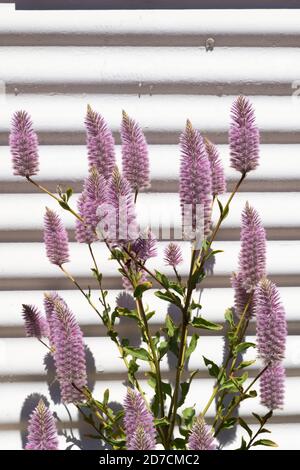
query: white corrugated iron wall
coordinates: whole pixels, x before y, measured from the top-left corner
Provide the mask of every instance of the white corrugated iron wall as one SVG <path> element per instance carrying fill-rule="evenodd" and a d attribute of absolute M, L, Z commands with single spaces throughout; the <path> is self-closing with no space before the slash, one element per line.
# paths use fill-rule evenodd
<path fill-rule="evenodd" d="M 180 219 L 177 190 L 179 159 L 178 138 L 187 117 L 198 128 L 220 145 L 230 189 L 238 175 L 229 169 L 227 139 L 230 107 L 234 96 L 240 93 L 250 95 L 256 109 L 258 123 L 262 133 L 261 162 L 259 169 L 251 174 L 236 199 L 216 244 L 224 253 L 218 256 L 213 275 L 208 278 L 202 295 L 203 311 L 213 321 L 222 321 L 224 309 L 232 304 L 232 292 L 229 286 L 229 275 L 237 266 L 240 211 L 248 199 L 260 212 L 268 233 L 268 273 L 278 283 L 287 310 L 289 334 L 285 363 L 287 367 L 286 408 L 276 414 L 271 425 L 274 440 L 283 448 L 300 448 L 300 321 L 299 298 L 300 269 L 300 97 L 292 96 L 300 84 L 300 12 L 291 10 L 244 11 L 158 11 L 14 12 L 14 6 L 6 3 L 0 6 L 0 282 L 0 449 L 19 449 L 24 441 L 24 424 L 35 396 L 25 400 L 33 392 L 56 397 L 51 367 L 42 363 L 46 352 L 37 341 L 24 338 L 20 309 L 22 303 L 34 303 L 42 307 L 43 291 L 54 289 L 62 294 L 78 316 L 91 352 L 89 363 L 95 385 L 95 394 L 102 393 L 108 385 L 112 391 L 112 399 L 121 402 L 123 391 L 124 369 L 113 346 L 105 336 L 105 332 L 82 298 L 45 258 L 41 229 L 44 206 L 56 207 L 49 199 L 12 174 L 7 142 L 10 119 L 14 110 L 25 109 L 31 114 L 40 137 L 41 171 L 37 179 L 54 191 L 57 183 L 72 185 L 77 193 L 87 170 L 83 120 L 88 103 L 104 115 L 117 136 L 122 108 L 137 119 L 145 130 L 150 146 L 152 189 L 139 197 L 138 210 L 142 223 L 166 227 L 172 218 L 179 227 Z M 220 362 L 222 358 L 222 337 L 215 335 L 205 335 L 188 367 L 200 367 L 200 380 L 195 380 L 190 400 L 200 410 L 207 399 L 212 385 L 202 362 L 202 354 Z M 74 243 L 72 218 L 63 214 L 72 241 L 70 270 L 86 287 L 91 284 L 86 247 Z M 112 304 L 120 295 L 120 280 L 101 243 L 97 250 Z M 52 406 L 60 417 L 65 435 L 76 438 L 85 432 L 72 406 L 73 431 L 65 408 L 59 405 Z M 148 293 L 148 298 L 158 309 L 153 321 L 158 326 L 163 320 L 168 306 Z M 251 411 L 264 412 L 259 403 L 247 400 L 239 412 L 251 420 Z M 168 378 L 175 364 L 167 360 L 162 367 Z M 132 334 L 130 324 L 120 325 L 122 335 Z M 182 269 L 183 274 L 187 272 L 188 246 L 183 243 L 186 260 Z M 207 38 L 214 39 L 214 51 L 206 51 Z M 238 438 L 232 433 L 228 447 L 235 447 Z M 84 448 L 94 448 L 95 442 L 84 439 Z M 67 447 L 65 436 L 61 434 L 61 448 Z M 255 333 L 252 324 L 248 336 Z M 167 240 L 160 242 L 161 249 Z"/>

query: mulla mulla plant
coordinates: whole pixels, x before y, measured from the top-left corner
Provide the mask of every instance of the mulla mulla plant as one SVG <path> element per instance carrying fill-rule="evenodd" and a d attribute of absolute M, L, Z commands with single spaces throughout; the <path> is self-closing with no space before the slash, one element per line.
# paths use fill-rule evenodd
<path fill-rule="evenodd" d="M 122 172 L 117 165 L 114 138 L 104 117 L 89 106 L 85 117 L 88 171 L 77 204 L 73 204 L 73 188 L 60 189 L 55 193 L 38 183 L 39 159 L 38 139 L 30 116 L 23 110 L 13 115 L 10 139 L 13 171 L 56 201 L 61 212 L 66 211 L 74 217 L 75 241 L 83 245 L 87 258 L 79 263 L 90 263 L 92 279 L 97 286 L 96 298 L 88 287 L 81 284 L 72 271 L 75 250 L 69 248 L 69 236 L 60 213 L 47 207 L 44 218 L 44 242 L 48 259 L 82 296 L 115 348 L 116 360 L 122 361 L 125 372 L 123 394 L 116 395 L 108 387 L 101 396 L 90 389 L 84 337 L 75 314 L 76 305 L 69 307 L 60 292 L 47 292 L 44 296 L 44 313 L 35 305 L 23 305 L 22 311 L 26 335 L 37 339 L 52 357 L 62 404 L 74 407 L 90 427 L 91 437 L 113 450 L 144 450 L 165 449 L 207 451 L 222 450 L 218 437 L 231 427 L 240 427 L 243 436 L 236 448 L 247 450 L 261 446 L 277 446 L 271 439 L 264 439 L 268 422 L 276 410 L 284 406 L 285 371 L 283 364 L 287 332 L 285 314 L 276 285 L 267 278 L 266 235 L 260 215 L 249 200 L 241 213 L 240 252 L 235 262 L 237 269 L 231 276 L 233 307 L 218 305 L 225 310 L 223 323 L 214 323 L 200 303 L 197 292 L 208 275 L 207 263 L 222 256 L 222 250 L 216 250 L 215 241 L 243 182 L 259 165 L 259 134 L 253 105 L 248 98 L 239 95 L 232 104 L 229 132 L 229 153 L 231 168 L 237 171 L 236 181 L 231 192 L 226 196 L 226 181 L 222 158 L 217 146 L 187 119 L 179 139 L 179 194 L 182 241 L 174 240 L 165 245 L 150 226 L 140 226 L 138 216 L 146 200 L 139 194 L 150 187 L 151 156 L 144 133 L 137 120 L 123 111 L 120 133 L 122 160 Z M 27 449 L 58 449 L 56 425 L 52 414 L 44 402 L 40 402 L 29 419 Z M 126 306 L 112 303 L 105 287 L 105 271 L 95 246 L 100 241 L 107 250 L 107 256 L 119 275 L 119 287 L 123 286 L 131 300 Z M 213 362 L 199 338 L 204 330 L 223 333 L 227 346 L 222 363 Z M 267 413 L 257 414 L 257 400 L 253 402 L 255 433 L 245 417 L 237 417 L 236 411 L 242 402 L 254 399 L 258 396 Z M 131 343 L 122 330 L 122 319 L 130 322 L 140 334 L 140 343 Z M 208 395 L 197 373 L 202 367 L 213 380 L 212 389 Z M 256 320 L 257 342 L 245 341 L 249 324 Z M 166 377 L 164 362 L 171 353 L 175 364 L 174 369 Z M 168 312 L 176 311 L 176 318 L 170 314 L 162 316 L 164 302 L 168 304 Z M 123 402 L 118 409 L 110 403 L 117 400 Z M 106 350 L 100 358 L 105 368 Z M 258 358 L 256 366 L 249 371 Z"/>

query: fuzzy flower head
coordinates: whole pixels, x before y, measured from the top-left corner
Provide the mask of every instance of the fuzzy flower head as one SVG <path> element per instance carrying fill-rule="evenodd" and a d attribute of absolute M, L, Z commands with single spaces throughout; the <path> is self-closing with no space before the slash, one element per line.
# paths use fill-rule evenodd
<path fill-rule="evenodd" d="M 58 450 L 58 438 L 56 426 L 54 418 L 52 414 L 42 399 L 41 399 L 36 407 L 32 413 L 29 420 L 28 433 L 26 448 L 28 450 Z"/>
<path fill-rule="evenodd" d="M 122 163 L 123 173 L 125 177 L 130 184 L 133 191 L 137 191 L 150 186 L 150 181 L 149 160 L 147 143 L 143 132 L 140 126 L 123 111 L 121 128 L 122 150 Z"/>
<path fill-rule="evenodd" d="M 181 249 L 179 245 L 175 243 L 171 242 L 167 245 L 167 246 L 164 251 L 164 258 L 166 265 L 170 266 L 174 268 L 183 262 L 183 258 Z"/>
<path fill-rule="evenodd" d="M 125 416 L 124 421 L 127 443 L 127 449 L 134 450 L 136 443 L 144 439 L 142 434 L 147 436 L 147 444 L 148 448 L 155 449 L 156 441 L 156 433 L 154 425 L 154 421 L 152 413 L 148 410 L 144 399 L 139 392 L 128 388 L 127 394 L 124 403 Z"/>
<path fill-rule="evenodd" d="M 242 173 L 246 173 L 256 169 L 259 163 L 259 143 L 260 139 L 259 130 L 255 122 L 255 116 L 253 106 L 247 98 L 243 96 L 237 97 L 232 106 L 231 113 L 231 123 L 229 133 L 229 141 L 231 161 L 231 167 Z"/>
<path fill-rule="evenodd" d="M 85 351 L 82 332 L 74 315 L 66 304 L 58 299 L 54 301 L 54 308 L 52 321 L 50 325 L 52 331 L 54 351 L 54 359 L 57 376 L 60 386 L 62 401 L 66 403 L 81 401 L 83 397 L 79 390 L 86 386 L 87 382 L 86 362 Z M 76 389 L 73 384 L 77 387 Z"/>
<path fill-rule="evenodd" d="M 157 242 L 156 238 L 154 234 L 150 229 L 146 229 L 146 230 L 140 233 L 138 238 L 132 243 L 131 249 L 134 255 L 140 260 L 144 262 L 153 257 L 157 257 Z"/>
<path fill-rule="evenodd" d="M 217 446 L 217 442 L 214 438 L 211 430 L 205 422 L 204 418 L 202 416 L 198 416 L 192 428 L 189 438 L 188 442 L 188 446 L 189 450 L 216 450 Z"/>
<path fill-rule="evenodd" d="M 96 167 L 100 174 L 106 179 L 110 178 L 114 168 L 116 160 L 115 155 L 115 142 L 111 131 L 108 127 L 103 117 L 96 112 L 88 105 L 86 119 L 85 119 L 88 156 L 88 160 L 90 167 Z"/>
<path fill-rule="evenodd" d="M 281 363 L 275 363 L 266 369 L 260 378 L 260 394 L 261 404 L 267 407 L 269 410 L 282 409 L 284 404 L 285 386 L 285 370 Z"/>
<path fill-rule="evenodd" d="M 44 240 L 46 248 L 47 257 L 51 263 L 60 266 L 65 263 L 69 261 L 68 234 L 59 216 L 53 211 L 46 207 L 46 212 L 44 218 Z"/>
<path fill-rule="evenodd" d="M 257 323 L 257 329 L 258 351 L 261 358 L 267 363 L 279 362 L 284 358 L 287 332 L 287 327 L 284 307 L 281 302 L 278 290 L 275 284 L 267 279 L 263 279 L 259 283 L 255 292 L 255 308 Z"/>
<path fill-rule="evenodd" d="M 39 170 L 38 138 L 33 128 L 33 125 L 30 116 L 24 111 L 19 111 L 14 114 L 12 121 L 12 126 L 9 141 L 12 159 L 14 174 L 20 176 L 29 177 L 37 174 Z"/>
<path fill-rule="evenodd" d="M 205 237 L 208 233 L 210 228 L 212 193 L 212 182 L 211 169 L 203 139 L 200 133 L 192 127 L 191 123 L 188 119 L 185 130 L 180 137 L 181 158 L 180 173 L 180 198 L 184 221 L 184 232 L 189 231 L 189 226 L 196 233 L 201 229 Z"/>
<path fill-rule="evenodd" d="M 266 234 L 257 211 L 247 203 L 242 213 L 242 223 L 240 239 L 241 239 L 241 247 L 239 257 L 239 270 L 242 281 L 242 285 L 247 292 L 250 292 L 254 290 L 257 284 L 266 274 Z"/>
<path fill-rule="evenodd" d="M 55 321 L 55 304 L 58 300 L 62 304 L 66 306 L 66 304 L 64 300 L 55 292 L 50 292 L 52 293 L 44 293 L 44 308 L 46 315 L 47 322 L 49 326 L 50 331 L 49 332 L 49 337 L 51 345 L 54 345 L 54 341 Z"/>
<path fill-rule="evenodd" d="M 49 327 L 48 323 L 46 319 L 39 311 L 37 307 L 30 305 L 22 304 L 22 315 L 24 320 L 26 336 L 31 337 L 35 337 L 39 339 L 43 337 L 49 337 Z"/>
<path fill-rule="evenodd" d="M 97 233 L 99 238 L 105 239 L 111 243 L 116 245 L 133 241 L 137 239 L 138 235 L 138 228 L 136 220 L 135 208 L 133 196 L 130 185 L 126 178 L 120 174 L 118 168 L 116 167 L 113 172 L 112 176 L 108 183 L 106 203 L 100 205 L 97 212 L 101 221 L 97 227 Z"/>
<path fill-rule="evenodd" d="M 226 183 L 224 171 L 221 159 L 220 158 L 219 152 L 216 146 L 211 142 L 207 139 L 204 139 L 206 151 L 210 164 L 211 168 L 212 180 L 212 195 L 215 196 L 226 192 Z"/>
<path fill-rule="evenodd" d="M 155 450 L 155 443 L 152 438 L 148 435 L 143 427 L 144 426 L 139 426 L 134 433 L 128 444 L 127 449 L 128 450 Z"/>
<path fill-rule="evenodd" d="M 78 201 L 78 211 L 83 220 L 76 219 L 76 228 L 75 232 L 76 240 L 81 243 L 86 243 L 90 244 L 97 240 L 96 227 L 100 220 L 100 216 L 98 214 L 98 208 L 101 204 L 105 203 L 106 197 L 107 182 L 103 176 L 98 171 L 94 166 L 90 171 L 89 175 L 86 179 L 84 185 L 84 189 Z"/>

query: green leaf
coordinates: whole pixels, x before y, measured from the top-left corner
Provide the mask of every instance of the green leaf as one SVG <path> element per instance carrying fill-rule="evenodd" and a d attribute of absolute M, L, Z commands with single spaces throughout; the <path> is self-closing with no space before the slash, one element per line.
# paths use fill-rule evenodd
<path fill-rule="evenodd" d="M 239 344 L 238 344 L 235 349 L 236 353 L 239 353 L 244 351 L 248 349 L 249 348 L 255 348 L 257 344 L 249 342 L 244 342 Z"/>
<path fill-rule="evenodd" d="M 148 312 L 146 315 L 146 317 L 148 321 L 155 315 L 155 311 L 150 311 L 152 312 Z"/>
<path fill-rule="evenodd" d="M 233 428 L 236 424 L 237 420 L 237 418 L 233 417 L 228 419 L 222 423 L 222 429 L 229 429 Z"/>
<path fill-rule="evenodd" d="M 159 344 L 158 348 L 159 352 L 159 359 L 160 361 L 167 352 L 169 347 L 169 345 L 167 341 L 163 341 Z"/>
<path fill-rule="evenodd" d="M 154 425 L 157 426 L 167 426 L 171 423 L 169 421 L 165 416 L 164 418 L 160 418 L 154 419 Z"/>
<path fill-rule="evenodd" d="M 179 307 L 181 307 L 181 301 L 179 297 L 174 294 L 167 292 L 156 291 L 155 294 L 156 296 L 162 300 L 172 303 L 178 306 Z"/>
<path fill-rule="evenodd" d="M 278 446 L 274 441 L 266 439 L 260 439 L 262 440 L 255 441 L 252 445 L 252 446 L 256 446 L 260 445 L 270 447 L 278 447 Z"/>
<path fill-rule="evenodd" d="M 220 213 L 221 217 L 222 216 L 224 208 L 223 210 L 223 206 L 220 200 L 217 198 L 217 202 L 219 207 Z"/>
<path fill-rule="evenodd" d="M 238 422 L 243 429 L 245 429 L 245 430 L 248 434 L 251 439 L 253 433 L 252 431 L 245 421 L 245 420 L 240 417 L 239 416 Z"/>
<path fill-rule="evenodd" d="M 237 369 L 241 369 L 246 368 L 255 363 L 257 361 L 255 360 L 250 360 L 248 361 L 243 361 L 238 365 Z"/>
<path fill-rule="evenodd" d="M 194 302 L 194 300 L 192 300 L 190 307 L 191 310 L 197 309 L 201 310 L 199 309 L 202 309 L 202 305 L 198 303 Z"/>
<path fill-rule="evenodd" d="M 174 439 L 173 443 L 176 449 L 179 450 L 185 450 L 186 443 L 184 439 L 180 438 L 175 438 L 177 439 Z"/>
<path fill-rule="evenodd" d="M 214 331 L 218 331 L 222 329 L 222 326 L 208 321 L 201 317 L 195 317 L 190 324 L 196 328 L 205 329 Z"/>
<path fill-rule="evenodd" d="M 264 433 L 271 433 L 271 431 L 265 428 L 261 428 L 263 429 L 260 429 L 259 434 Z"/>
<path fill-rule="evenodd" d="M 230 391 L 231 392 L 237 392 L 239 391 L 239 387 L 231 378 L 223 383 L 219 389 L 219 391 L 226 390 Z"/>
<path fill-rule="evenodd" d="M 202 356 L 205 364 L 208 368 L 209 375 L 213 377 L 218 378 L 220 370 L 220 369 L 215 363 L 204 356 Z"/>
<path fill-rule="evenodd" d="M 70 186 L 69 189 L 68 187 L 66 191 L 67 201 L 71 198 L 71 197 L 73 193 L 73 190 Z"/>
<path fill-rule="evenodd" d="M 141 348 L 131 347 L 128 346 L 123 348 L 125 352 L 133 357 L 140 359 L 144 361 L 150 361 L 151 359 L 149 353 L 143 348 Z"/>
<path fill-rule="evenodd" d="M 233 312 L 234 311 L 230 308 L 228 308 L 225 312 L 224 316 L 226 321 L 227 321 L 233 329 L 235 326 Z"/>
<path fill-rule="evenodd" d="M 61 207 L 65 210 L 70 211 L 70 207 L 69 206 L 65 201 L 61 200 L 60 199 L 59 203 Z"/>
<path fill-rule="evenodd" d="M 261 425 L 263 423 L 263 419 L 257 414 L 253 412 L 252 413 L 252 414 L 259 422 Z"/>
<path fill-rule="evenodd" d="M 195 411 L 194 407 L 187 407 L 189 408 L 185 408 L 182 413 L 182 416 L 184 420 L 186 425 L 190 424 L 192 422 L 195 415 Z"/>
<path fill-rule="evenodd" d="M 148 290 L 151 289 L 152 285 L 152 283 L 150 282 L 145 282 L 141 284 L 140 284 L 135 288 L 134 293 L 134 297 L 137 298 L 141 298 L 143 293 Z"/>
<path fill-rule="evenodd" d="M 182 406 L 184 404 L 185 400 L 186 397 L 188 393 L 193 379 L 198 372 L 198 370 L 191 372 L 191 374 L 189 380 L 180 384 L 181 392 L 181 396 L 178 403 L 178 408 Z"/>
<path fill-rule="evenodd" d="M 170 283 L 167 277 L 163 274 L 156 270 L 155 269 L 155 273 L 156 277 L 161 284 L 167 289 L 169 288 Z"/>
<path fill-rule="evenodd" d="M 196 349 L 199 338 L 199 335 L 195 333 L 194 333 L 191 338 L 190 342 L 186 351 L 186 353 L 185 360 L 187 361 L 190 357 L 191 355 L 195 350 Z"/>
<path fill-rule="evenodd" d="M 239 450 L 246 450 L 247 448 L 247 444 L 244 438 L 245 437 L 242 437 L 241 444 L 241 446 Z"/>
<path fill-rule="evenodd" d="M 107 404 L 109 400 L 109 389 L 106 389 L 104 393 L 103 400 L 103 404 L 106 405 L 107 405 Z"/>
<path fill-rule="evenodd" d="M 183 287 L 178 283 L 173 281 L 170 281 L 169 284 L 169 289 L 175 290 L 179 295 L 183 296 L 185 291 Z"/>
<path fill-rule="evenodd" d="M 161 386 L 163 393 L 164 393 L 169 396 L 171 397 L 172 395 L 172 388 L 170 383 L 162 382 L 161 381 Z"/>
<path fill-rule="evenodd" d="M 166 323 L 167 333 L 169 337 L 173 337 L 175 333 L 176 327 L 170 315 L 167 315 L 166 318 L 165 325 Z"/>

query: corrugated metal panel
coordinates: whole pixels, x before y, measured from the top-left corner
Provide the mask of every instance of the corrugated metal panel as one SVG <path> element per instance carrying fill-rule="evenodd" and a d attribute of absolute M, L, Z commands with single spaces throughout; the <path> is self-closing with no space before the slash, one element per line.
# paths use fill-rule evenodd
<path fill-rule="evenodd" d="M 292 83 L 300 78 L 299 57 L 300 11 L 130 11 L 80 12 L 80 22 L 76 12 L 15 12 L 12 5 L 0 5 L 0 80 L 5 82 L 7 94 L 1 97 L 0 126 L 1 157 L 0 174 L 0 332 L 0 448 L 21 448 L 24 438 L 24 426 L 29 408 L 25 398 L 32 392 L 55 396 L 52 373 L 43 366 L 44 351 L 37 342 L 24 338 L 19 305 L 24 302 L 42 305 L 43 289 L 58 289 L 78 316 L 94 359 L 89 362 L 96 394 L 109 384 L 116 402 L 120 400 L 124 370 L 103 330 L 80 296 L 45 258 L 41 240 L 42 210 L 46 203 L 52 207 L 52 202 L 20 179 L 12 176 L 7 139 L 12 111 L 23 108 L 32 114 L 41 142 L 41 169 L 39 180 L 54 190 L 56 182 L 72 184 L 78 193 L 86 172 L 83 119 L 87 102 L 103 113 L 116 134 L 123 108 L 139 120 L 146 132 L 150 145 L 151 170 L 153 182 L 151 192 L 139 196 L 138 209 L 141 221 L 168 227 L 168 219 L 174 214 L 175 230 L 180 221 L 177 191 L 179 159 L 177 144 L 179 134 L 188 116 L 196 126 L 219 143 L 230 188 L 238 176 L 228 167 L 227 133 L 230 106 L 234 96 L 241 92 L 252 95 L 262 136 L 261 165 L 249 178 L 235 202 L 215 246 L 226 251 L 218 257 L 213 276 L 207 279 L 202 299 L 206 314 L 214 321 L 222 321 L 223 309 L 233 303 L 228 277 L 237 264 L 239 222 L 240 210 L 247 199 L 260 210 L 268 235 L 268 272 L 279 284 L 288 315 L 289 335 L 286 359 L 287 373 L 287 393 L 285 409 L 275 415 L 272 426 L 274 438 L 282 448 L 299 448 L 300 412 L 298 396 L 300 387 L 300 314 L 299 309 L 300 259 L 300 162 L 300 99 L 292 98 Z M 212 384 L 206 374 L 200 358 L 204 350 L 207 356 L 221 360 L 222 340 L 218 335 L 206 334 L 188 367 L 199 367 L 203 382 L 195 381 L 190 400 L 200 411 Z M 112 304 L 124 300 L 114 265 L 107 261 L 104 248 L 97 246 Z M 70 270 L 86 285 L 91 284 L 85 247 L 72 242 Z M 147 300 L 158 307 L 157 316 L 152 319 L 153 326 L 161 324 L 168 306 L 161 303 L 149 291 Z M 82 424 L 72 409 L 74 436 L 83 436 Z M 67 410 L 57 404 L 55 408 L 69 434 Z M 64 219 L 73 241 L 74 220 L 64 213 Z M 209 36 L 215 39 L 215 51 L 205 52 L 205 42 Z M 175 365 L 167 361 L 163 365 L 164 375 L 169 378 Z M 239 412 L 250 418 L 252 409 L 247 401 Z M 132 334 L 127 323 L 122 322 L 120 329 L 123 335 Z M 168 231 L 159 245 L 161 251 L 168 237 Z M 85 439 L 84 446 L 90 448 L 96 444 Z M 264 411 L 256 401 L 255 412 Z M 188 256 L 188 244 L 182 243 L 184 251 Z M 250 325 L 249 336 L 254 334 L 254 325 Z M 187 275 L 187 262 L 181 271 Z M 60 446 L 66 446 L 63 434 Z"/>

